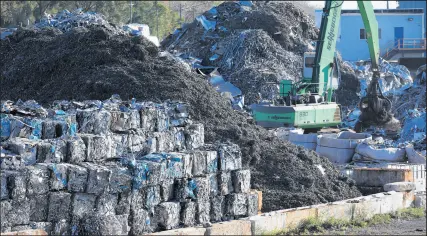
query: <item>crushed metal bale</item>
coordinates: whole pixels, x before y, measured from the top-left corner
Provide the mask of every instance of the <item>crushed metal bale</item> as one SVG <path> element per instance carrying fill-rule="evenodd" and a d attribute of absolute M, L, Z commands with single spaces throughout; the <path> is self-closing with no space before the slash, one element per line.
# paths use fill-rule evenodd
<path fill-rule="evenodd" d="M 48 234 L 55 234 L 59 231 L 68 235 L 82 234 L 99 235 L 111 234 L 116 235 L 136 235 L 172 229 L 192 225 L 240 218 L 257 214 L 258 200 L 252 198 L 250 186 L 250 169 L 242 169 L 242 156 L 239 146 L 229 143 L 219 143 L 205 146 L 204 139 L 203 125 L 192 122 L 187 112 L 188 105 L 171 101 L 160 104 L 150 102 L 122 101 L 115 95 L 106 101 L 60 102 L 46 109 L 40 106 L 20 107 L 21 102 L 6 101 L 7 109 L 3 105 L 2 114 L 7 120 L 2 124 L 1 173 L 2 192 L 1 196 L 2 214 L 2 233 L 10 228 L 14 231 L 24 227 L 43 227 L 47 223 L 55 226 Z M 30 132 L 9 132 L 22 127 L 14 125 L 4 126 L 5 122 L 23 118 L 30 121 L 36 119 L 40 121 L 41 130 L 49 128 L 52 120 L 58 120 L 57 114 L 70 117 L 67 129 L 53 137 L 34 136 L 32 132 L 40 127 L 30 126 Z M 220 191 L 218 183 L 225 174 L 233 177 L 229 191 Z M 17 168 L 4 164 L 8 159 L 17 158 L 25 161 Z M 224 199 L 229 197 L 234 199 L 234 195 L 239 196 L 240 202 L 231 202 L 226 205 L 235 210 L 225 211 Z M 226 162 L 237 163 L 232 169 L 217 164 Z M 135 113 L 137 118 L 131 127 L 126 121 Z M 54 153 L 61 149 L 60 158 L 49 158 Z M 69 132 L 72 123 L 77 124 L 77 132 Z M 105 123 L 97 122 L 99 113 L 103 114 Z M 176 118 L 187 119 L 187 123 L 177 123 Z M 28 114 L 35 107 L 42 112 Z M 185 144 L 183 145 L 163 145 L 168 142 Z M 90 123 L 95 127 L 91 129 L 82 129 Z M 164 139 L 160 134 L 170 136 L 172 140 Z M 143 148 L 152 146 L 153 139 L 157 141 L 154 148 Z M 48 151 L 38 147 L 44 147 L 49 140 Z M 27 111 L 27 114 L 17 114 L 17 110 Z M 25 150 L 37 154 L 29 157 Z M 114 139 L 115 135 L 122 135 L 123 139 Z M 91 119 L 79 114 L 84 111 Z M 118 114 L 117 119 L 105 119 Z M 176 134 L 183 131 L 178 128 L 184 128 L 183 136 Z M 147 125 L 146 119 L 151 121 L 152 125 Z M 136 149 L 134 141 L 141 147 Z M 24 162 L 30 157 L 31 162 Z M 194 145 L 196 139 L 199 145 Z M 224 152 L 228 155 L 218 155 Z M 153 111 L 148 115 L 147 110 Z"/>

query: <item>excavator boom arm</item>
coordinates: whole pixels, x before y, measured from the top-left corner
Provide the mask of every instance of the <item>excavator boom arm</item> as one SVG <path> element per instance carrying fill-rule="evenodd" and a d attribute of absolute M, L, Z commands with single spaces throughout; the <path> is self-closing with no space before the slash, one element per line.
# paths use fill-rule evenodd
<path fill-rule="evenodd" d="M 371 61 L 371 67 L 374 73 L 378 71 L 379 65 L 378 66 L 379 60 L 379 44 L 378 25 L 372 4 L 370 1 L 357 1 L 361 16 L 365 27 L 366 37 L 368 45 Z"/>
<path fill-rule="evenodd" d="M 392 119 L 391 108 L 391 102 L 382 93 L 379 84 L 380 75 L 379 68 L 379 38 L 378 25 L 373 7 L 371 1 L 357 1 L 358 5 L 365 29 L 367 44 L 371 60 L 371 67 L 373 74 L 371 82 L 368 87 L 367 92 L 367 96 L 361 99 L 359 106 L 362 112 L 358 121 L 364 125 L 369 124 L 381 125 L 387 123 Z M 312 79 L 312 84 L 316 84 L 318 94 L 326 98 L 327 103 L 331 101 L 333 89 L 332 76 L 335 62 L 334 59 L 336 48 L 336 43 L 338 36 L 341 13 L 341 8 L 344 1 L 325 1 L 325 6 L 323 12 L 319 38 L 316 48 L 316 53 L 314 61 Z M 359 124 L 358 127 L 363 126 Z"/>
<path fill-rule="evenodd" d="M 316 53 L 314 61 L 312 80 L 312 84 L 318 84 L 318 93 L 323 96 L 328 88 L 330 73 L 333 68 L 334 59 L 336 50 L 336 44 L 338 36 L 339 30 L 339 26 L 341 15 L 341 8 L 344 1 L 325 1 L 325 7 L 323 8 L 323 12 L 320 29 L 319 39 L 316 45 Z"/>
<path fill-rule="evenodd" d="M 338 36 L 342 5 L 344 1 L 325 1 L 320 29 L 319 39 L 316 48 L 316 52 L 313 69 L 312 82 L 314 84 L 318 84 L 318 93 L 322 95 L 328 90 L 328 96 L 331 96 L 332 91 L 330 78 L 331 72 L 333 68 L 336 49 L 336 44 Z M 374 74 L 375 78 L 379 77 L 378 67 L 379 59 L 379 49 L 378 26 L 373 7 L 371 1 L 357 1 L 361 16 L 362 16 L 366 34 L 366 38 L 368 46 Z"/>

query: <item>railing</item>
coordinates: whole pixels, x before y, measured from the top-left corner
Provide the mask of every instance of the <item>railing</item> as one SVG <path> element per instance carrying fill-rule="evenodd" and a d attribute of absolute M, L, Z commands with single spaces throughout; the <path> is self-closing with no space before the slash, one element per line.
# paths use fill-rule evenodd
<path fill-rule="evenodd" d="M 392 40 L 391 39 L 388 43 L 387 41 L 386 51 L 382 54 L 382 58 L 387 59 L 388 59 L 388 57 L 393 51 L 397 50 L 396 47 L 396 41 Z"/>
<path fill-rule="evenodd" d="M 413 50 L 426 49 L 426 40 L 425 38 L 423 39 L 398 39 L 397 42 L 397 47 L 398 49 Z"/>
<path fill-rule="evenodd" d="M 400 50 L 419 50 L 426 49 L 426 39 L 424 38 L 403 38 L 405 39 L 400 39 L 393 41 L 389 41 L 387 45 L 385 53 L 383 53 L 382 58 L 387 59 L 395 54 Z"/>

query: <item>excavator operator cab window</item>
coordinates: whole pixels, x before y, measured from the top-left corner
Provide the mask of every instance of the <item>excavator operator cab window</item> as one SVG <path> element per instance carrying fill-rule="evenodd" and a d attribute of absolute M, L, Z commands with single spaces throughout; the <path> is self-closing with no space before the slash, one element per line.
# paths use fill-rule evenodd
<path fill-rule="evenodd" d="M 305 57 L 305 67 L 309 68 L 313 68 L 314 64 L 314 59 L 316 58 L 312 57 Z"/>
<path fill-rule="evenodd" d="M 304 56 L 304 62 L 303 75 L 304 79 L 310 79 L 311 81 L 313 70 L 313 69 L 315 61 L 315 54 L 313 53 L 305 53 Z"/>

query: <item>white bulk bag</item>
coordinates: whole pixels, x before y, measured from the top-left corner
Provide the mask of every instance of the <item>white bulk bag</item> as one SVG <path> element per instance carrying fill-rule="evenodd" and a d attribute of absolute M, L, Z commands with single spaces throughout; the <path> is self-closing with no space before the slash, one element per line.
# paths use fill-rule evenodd
<path fill-rule="evenodd" d="M 317 142 L 317 134 L 300 134 L 296 132 L 290 132 L 289 135 L 289 141 L 297 145 L 302 146 L 310 150 L 316 150 Z"/>
<path fill-rule="evenodd" d="M 325 135 L 319 138 L 317 143 L 316 152 L 321 156 L 328 158 L 332 163 L 341 164 L 349 163 L 354 155 L 356 146 L 363 141 L 372 139 L 372 136 L 369 134 L 359 133 L 355 133 L 347 131 L 339 133 L 336 138 L 332 136 Z"/>
<path fill-rule="evenodd" d="M 409 145 L 405 147 L 406 154 L 408 158 L 408 162 L 410 163 L 419 164 L 426 164 L 426 159 L 425 150 L 424 153 L 417 152 L 414 148 L 413 145 Z"/>
<path fill-rule="evenodd" d="M 358 144 L 355 150 L 357 154 L 359 154 L 358 158 L 355 159 L 359 160 L 361 158 L 363 160 L 388 161 L 386 162 L 404 162 L 405 160 L 405 156 L 406 152 L 405 149 L 401 148 L 386 148 L 378 149 L 366 143 L 361 143 L 359 144 Z"/>
<path fill-rule="evenodd" d="M 303 134 L 304 130 L 299 128 L 298 129 L 288 128 L 287 128 L 282 127 L 277 129 L 277 137 L 281 140 L 289 140 L 289 134 L 292 133 Z"/>

